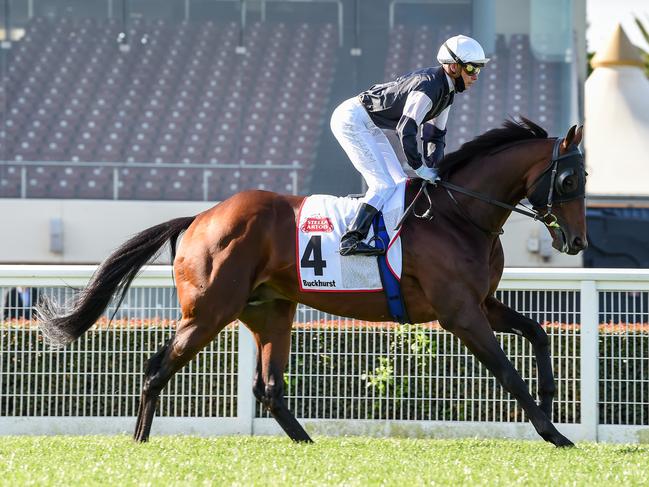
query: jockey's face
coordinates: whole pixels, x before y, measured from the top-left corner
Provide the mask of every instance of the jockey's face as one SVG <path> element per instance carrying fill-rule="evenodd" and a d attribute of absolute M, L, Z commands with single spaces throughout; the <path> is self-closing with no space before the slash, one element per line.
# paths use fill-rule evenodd
<path fill-rule="evenodd" d="M 470 88 L 472 84 L 476 82 L 478 78 L 478 74 L 476 73 L 469 75 L 464 68 L 462 70 L 462 66 L 456 63 L 445 65 L 445 69 L 450 76 L 454 78 L 462 77 L 465 85 L 465 90 Z"/>
<path fill-rule="evenodd" d="M 459 71 L 464 81 L 465 86 L 465 90 L 470 88 L 472 84 L 476 82 L 478 78 L 478 74 L 474 73 L 472 74 L 468 74 L 465 69 L 462 69 L 461 65 L 456 64 L 456 70 Z"/>

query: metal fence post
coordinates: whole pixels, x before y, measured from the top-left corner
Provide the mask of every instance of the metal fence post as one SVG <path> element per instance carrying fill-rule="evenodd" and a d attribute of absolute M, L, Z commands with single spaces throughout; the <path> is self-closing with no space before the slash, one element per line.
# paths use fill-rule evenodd
<path fill-rule="evenodd" d="M 253 420 L 255 413 L 255 401 L 252 390 L 254 373 L 256 362 L 256 348 L 252 334 L 240 321 L 238 324 L 239 335 L 238 340 L 238 360 L 237 401 L 237 416 L 241 426 L 241 432 L 244 434 L 252 434 L 253 428 Z"/>
<path fill-rule="evenodd" d="M 27 167 L 22 165 L 21 170 L 21 198 L 25 199 L 27 195 Z"/>
<path fill-rule="evenodd" d="M 599 419 L 599 400 L 598 396 L 599 380 L 599 349 L 598 342 L 599 308 L 597 287 L 595 281 L 581 281 L 581 328 L 580 339 L 581 343 L 580 374 L 581 422 L 586 438 L 593 441 L 597 441 L 597 434 Z"/>

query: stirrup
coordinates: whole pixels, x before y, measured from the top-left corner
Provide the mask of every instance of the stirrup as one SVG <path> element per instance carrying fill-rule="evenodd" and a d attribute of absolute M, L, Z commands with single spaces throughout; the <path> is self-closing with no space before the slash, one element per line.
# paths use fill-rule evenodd
<path fill-rule="evenodd" d="M 356 242 L 348 247 L 344 248 L 342 246 L 342 240 L 339 251 L 341 256 L 357 255 L 364 256 L 377 256 L 385 254 L 385 250 L 379 248 L 373 247 L 367 244 L 361 240 L 356 240 Z"/>
<path fill-rule="evenodd" d="M 351 222 L 349 223 L 346 231 L 341 238 L 340 247 L 340 254 L 344 256 L 349 255 L 361 255 L 372 256 L 381 255 L 385 253 L 382 249 L 374 248 L 362 241 L 367 237 L 374 218 L 378 212 L 376 208 L 366 203 L 362 203 L 358 208 Z"/>
<path fill-rule="evenodd" d="M 357 246 L 355 250 L 355 255 L 370 256 L 379 256 L 385 254 L 385 249 L 377 248 L 378 247 L 373 247 L 361 241 L 360 241 Z"/>

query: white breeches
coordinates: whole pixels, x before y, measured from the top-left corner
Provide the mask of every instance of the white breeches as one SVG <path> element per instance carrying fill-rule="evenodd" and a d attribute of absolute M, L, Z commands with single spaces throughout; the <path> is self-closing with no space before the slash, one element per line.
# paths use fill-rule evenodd
<path fill-rule="evenodd" d="M 334 135 L 348 156 L 354 166 L 361 174 L 367 183 L 368 189 L 362 201 L 380 210 L 396 188 L 397 184 L 407 179 L 400 162 L 393 148 L 385 134 L 373 123 L 364 107 L 358 99 L 354 97 L 343 102 L 333 112 L 330 125 Z"/>

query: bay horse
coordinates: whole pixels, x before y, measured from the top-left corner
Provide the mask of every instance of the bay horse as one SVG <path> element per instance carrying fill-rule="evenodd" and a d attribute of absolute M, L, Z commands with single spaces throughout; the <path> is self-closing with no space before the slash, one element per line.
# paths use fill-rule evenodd
<path fill-rule="evenodd" d="M 586 248 L 583 156 L 578 149 L 583 127 L 572 126 L 564 138 L 549 138 L 544 129 L 524 118 L 517 122 L 510 120 L 469 142 L 443 160 L 438 170 L 443 180 L 428 192 L 435 218 L 430 221 L 408 216 L 401 230 L 403 254 L 401 285 L 408 314 L 414 324 L 438 320 L 443 328 L 458 337 L 516 399 L 541 437 L 556 446 L 574 445 L 551 424 L 552 403 L 555 392 L 548 337 L 541 325 L 499 302 L 494 295 L 503 272 L 504 258 L 499 232 L 516 204 L 528 196 L 536 217 L 546 223 L 555 248 L 573 255 Z M 371 321 L 391 320 L 384 293 L 314 293 L 299 291 L 296 266 L 296 230 L 298 210 L 304 198 L 251 189 L 240 193 L 195 216 L 174 219 L 143 231 L 126 242 L 101 264 L 85 289 L 78 294 L 67 311 L 58 311 L 55 302 L 43 303 L 40 308 L 40 326 L 44 336 L 53 344 L 64 345 L 78 338 L 96 322 L 115 294 L 121 303 L 127 289 L 141 267 L 153 258 L 167 242 L 171 242 L 173 267 L 182 317 L 172 338 L 147 362 L 134 435 L 136 441 L 147 441 L 159 395 L 165 384 L 228 324 L 238 319 L 251 330 L 257 346 L 257 363 L 253 389 L 256 399 L 269 411 L 292 440 L 305 443 L 312 440 L 286 406 L 283 374 L 289 357 L 291 329 L 298 302 L 328 313 Z M 531 342 L 537 360 L 539 405 L 497 341 L 493 331 L 519 334 Z M 407 187 L 405 204 L 412 202 L 421 180 Z M 176 242 L 183 231 L 183 237 L 175 253 Z"/>

